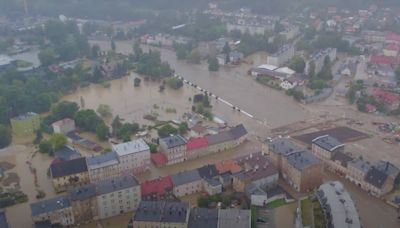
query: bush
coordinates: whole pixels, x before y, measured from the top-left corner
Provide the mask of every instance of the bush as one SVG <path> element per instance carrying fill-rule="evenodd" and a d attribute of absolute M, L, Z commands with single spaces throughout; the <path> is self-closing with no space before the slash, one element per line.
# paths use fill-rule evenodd
<path fill-rule="evenodd" d="M 0 124 L 0 149 L 9 146 L 11 144 L 12 138 L 11 130 L 7 127 L 3 125 Z"/>
<path fill-rule="evenodd" d="M 181 88 L 183 85 L 183 84 L 182 80 L 176 77 L 171 77 L 173 78 L 168 79 L 167 84 L 169 87 L 176 90 Z"/>
<path fill-rule="evenodd" d="M 158 130 L 158 134 L 160 138 L 168 137 L 170 135 L 174 135 L 178 133 L 178 130 L 171 125 L 169 124 L 167 124 L 163 126 L 159 129 Z"/>

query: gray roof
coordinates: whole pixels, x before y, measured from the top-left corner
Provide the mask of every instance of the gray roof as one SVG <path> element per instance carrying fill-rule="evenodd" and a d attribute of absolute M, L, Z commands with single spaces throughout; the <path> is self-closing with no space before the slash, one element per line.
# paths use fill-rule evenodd
<path fill-rule="evenodd" d="M 214 145 L 229 141 L 231 141 L 233 139 L 231 133 L 227 131 L 225 131 L 217 134 L 211 135 L 206 136 L 209 145 Z"/>
<path fill-rule="evenodd" d="M 102 167 L 118 164 L 118 160 L 117 155 L 114 151 L 107 153 L 90 157 L 87 157 L 87 164 L 89 169 L 96 169 Z"/>
<path fill-rule="evenodd" d="M 241 137 L 245 136 L 248 132 L 247 131 L 243 125 L 244 124 L 239 124 L 241 125 L 238 125 L 230 129 L 229 131 L 232 136 L 235 140 L 240 138 Z"/>
<path fill-rule="evenodd" d="M 350 156 L 340 151 L 337 152 L 333 154 L 335 155 L 332 156 L 332 160 L 335 161 L 339 161 L 343 167 L 347 167 L 348 163 L 354 159 Z"/>
<path fill-rule="evenodd" d="M 400 172 L 399 168 L 394 165 L 388 161 L 383 161 L 381 160 L 375 164 L 375 167 L 379 170 L 387 174 L 388 175 L 396 177 L 399 173 Z"/>
<path fill-rule="evenodd" d="M 218 227 L 221 228 L 250 228 L 251 226 L 251 221 L 250 210 L 229 209 L 221 209 L 219 210 L 218 219 Z"/>
<path fill-rule="evenodd" d="M 359 170 L 360 170 L 365 173 L 369 170 L 371 166 L 366 162 L 360 159 L 356 159 L 351 161 L 348 163 L 348 166 L 350 166 Z"/>
<path fill-rule="evenodd" d="M 31 212 L 32 212 L 32 216 L 37 216 L 45 213 L 52 212 L 62 209 L 70 207 L 70 202 L 67 196 L 58 196 L 53 198 L 37 202 L 30 204 Z"/>
<path fill-rule="evenodd" d="M 193 208 L 190 213 L 190 216 L 188 226 L 190 228 L 217 228 L 218 226 L 218 209 L 197 208 Z"/>
<path fill-rule="evenodd" d="M 52 177 L 55 178 L 71 175 L 80 173 L 85 172 L 88 170 L 86 162 L 86 158 L 82 157 L 80 158 L 79 158 L 67 161 L 51 164 L 50 169 Z"/>
<path fill-rule="evenodd" d="M 81 155 L 78 150 L 67 145 L 64 145 L 61 149 L 57 150 L 54 154 L 54 156 L 62 160 L 63 161 L 67 161 L 76 158 L 81 157 Z"/>
<path fill-rule="evenodd" d="M 218 179 L 214 178 L 205 178 L 204 180 L 210 185 L 214 187 L 218 187 L 218 186 L 222 185 L 220 181 Z"/>
<path fill-rule="evenodd" d="M 344 145 L 335 138 L 331 136 L 327 135 L 323 135 L 323 136 L 318 137 L 313 140 L 312 139 L 312 143 L 317 145 L 322 148 L 328 151 L 332 152 L 339 148 L 344 147 Z"/>
<path fill-rule="evenodd" d="M 331 215 L 331 219 L 332 227 L 349 228 L 360 228 L 361 224 L 357 210 L 353 201 L 348 192 L 346 191 L 341 183 L 337 181 L 326 183 L 320 186 L 317 194 L 323 207 L 327 213 Z"/>
<path fill-rule="evenodd" d="M 162 141 L 166 144 L 168 149 L 180 146 L 186 145 L 186 141 L 182 136 L 178 135 L 175 135 L 160 139 Z"/>
<path fill-rule="evenodd" d="M 374 167 L 372 167 L 367 173 L 365 177 L 365 181 L 371 184 L 379 189 L 382 188 L 383 185 L 388 177 L 388 175 Z"/>
<path fill-rule="evenodd" d="M 298 144 L 287 138 L 276 138 L 269 142 L 269 148 L 272 153 L 280 154 L 284 156 L 286 156 L 291 153 L 300 151 L 304 151 L 303 150 Z"/>
<path fill-rule="evenodd" d="M 290 164 L 297 169 L 302 170 L 312 165 L 316 164 L 321 163 L 321 160 L 319 159 L 310 152 L 308 151 L 299 151 L 301 152 L 296 152 L 291 154 L 287 156 L 288 163 Z"/>
<path fill-rule="evenodd" d="M 197 169 L 201 178 L 211 178 L 219 175 L 219 173 L 214 164 L 210 165 L 206 165 Z"/>
<path fill-rule="evenodd" d="M 135 177 L 131 175 L 127 175 L 125 176 L 121 176 L 106 180 L 96 183 L 96 188 L 98 195 L 101 195 L 106 194 L 124 189 L 130 188 L 135 186 L 139 186 L 139 184 Z"/>
<path fill-rule="evenodd" d="M 177 202 L 155 201 L 141 201 L 137 210 L 133 218 L 133 221 L 140 221 L 163 222 L 186 223 L 186 220 L 189 208 L 189 204 L 185 202 Z"/>
<path fill-rule="evenodd" d="M 69 196 L 71 201 L 81 201 L 89 199 L 96 196 L 97 195 L 96 190 L 96 185 L 91 183 L 86 185 L 80 186 L 70 190 L 68 193 Z"/>
<path fill-rule="evenodd" d="M 197 169 L 195 169 L 193 170 L 179 172 L 171 176 L 172 181 L 174 186 L 177 186 L 182 185 L 196 181 L 201 180 L 201 178 Z"/>

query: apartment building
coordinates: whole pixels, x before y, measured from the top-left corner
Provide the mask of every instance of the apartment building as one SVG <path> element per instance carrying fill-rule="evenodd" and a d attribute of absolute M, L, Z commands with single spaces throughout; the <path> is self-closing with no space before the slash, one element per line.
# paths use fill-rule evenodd
<path fill-rule="evenodd" d="M 332 62 L 336 60 L 337 49 L 335 48 L 328 48 L 319 51 L 311 55 L 308 61 L 306 61 L 305 73 L 308 74 L 309 74 L 311 69 L 311 65 L 314 65 L 314 71 L 315 75 L 321 72 L 322 69 L 324 65 L 326 57 L 328 57 L 331 62 Z"/>
<path fill-rule="evenodd" d="M 173 192 L 176 197 L 180 197 L 197 193 L 202 191 L 202 180 L 197 169 L 192 170 L 179 172 L 173 175 L 171 175 L 171 177 L 173 184 Z"/>
<path fill-rule="evenodd" d="M 30 204 L 32 218 L 34 222 L 48 222 L 52 225 L 56 225 L 67 226 L 73 225 L 75 222 L 73 211 L 68 197 L 64 196 L 60 196 L 46 200 L 41 201 Z"/>
<path fill-rule="evenodd" d="M 138 139 L 133 141 L 123 143 L 112 146 L 112 150 L 117 154 L 120 166 L 121 173 L 125 174 L 129 174 L 133 172 L 134 174 L 138 174 L 149 170 L 150 162 L 150 149 L 146 142 L 142 139 Z"/>
<path fill-rule="evenodd" d="M 86 184 L 90 182 L 87 164 L 86 163 L 86 158 L 83 157 L 79 158 L 66 161 L 50 164 L 50 173 L 52 180 L 53 186 L 56 192 L 60 192 L 65 191 L 69 188 L 75 187 L 77 186 Z"/>
<path fill-rule="evenodd" d="M 117 154 L 113 151 L 111 152 L 86 158 L 87 162 L 88 170 L 89 174 L 90 182 L 97 182 L 113 178 L 121 175 L 120 166 L 120 165 Z"/>
<path fill-rule="evenodd" d="M 277 52 L 273 54 L 268 56 L 267 60 L 267 64 L 270 65 L 281 67 L 293 57 L 295 53 L 295 49 L 293 45 L 289 44 L 286 44 L 279 48 Z"/>
<path fill-rule="evenodd" d="M 323 135 L 316 138 L 312 140 L 312 144 L 311 149 L 312 149 L 312 153 L 320 159 L 324 161 L 326 161 L 331 160 L 334 154 L 338 152 L 344 152 L 344 145 L 335 138 L 331 136 L 327 135 Z"/>
<path fill-rule="evenodd" d="M 184 161 L 185 160 L 186 148 L 186 141 L 182 136 L 178 135 L 175 135 L 160 139 L 160 149 L 163 154 L 165 154 L 168 160 L 168 165 L 179 163 Z"/>
<path fill-rule="evenodd" d="M 97 194 L 96 189 L 96 185 L 91 183 L 83 186 L 77 187 L 68 191 L 68 197 L 70 201 L 75 220 L 75 224 L 78 225 L 86 223 L 98 219 L 98 211 L 96 197 Z"/>

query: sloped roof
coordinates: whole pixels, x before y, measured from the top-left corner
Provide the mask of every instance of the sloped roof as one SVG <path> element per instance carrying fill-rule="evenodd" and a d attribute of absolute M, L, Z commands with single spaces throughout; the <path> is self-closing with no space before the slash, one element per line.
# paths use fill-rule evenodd
<path fill-rule="evenodd" d="M 200 180 L 201 180 L 201 178 L 197 169 L 192 170 L 186 171 L 175 173 L 177 174 L 171 175 L 171 178 L 174 186 L 178 186 L 193 182 Z"/>
<path fill-rule="evenodd" d="M 80 158 L 79 158 L 67 161 L 51 164 L 50 167 L 51 174 L 53 178 L 56 178 L 80 173 L 85 172 L 88 170 L 86 162 L 86 158 L 82 157 Z"/>
<path fill-rule="evenodd" d="M 192 138 L 187 141 L 187 150 L 193 150 L 207 147 L 208 145 L 208 141 L 207 137 L 200 137 L 198 138 Z"/>

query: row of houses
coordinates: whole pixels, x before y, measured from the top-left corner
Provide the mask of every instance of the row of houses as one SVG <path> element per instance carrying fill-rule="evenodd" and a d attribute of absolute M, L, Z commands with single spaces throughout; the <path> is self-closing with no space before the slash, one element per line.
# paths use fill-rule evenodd
<path fill-rule="evenodd" d="M 230 209 L 217 209 L 195 208 L 190 208 L 190 204 L 183 202 L 151 201 L 142 201 L 128 224 L 128 228 L 157 227 L 195 228 L 202 228 L 206 227 L 211 228 L 251 228 L 251 215 L 250 210 Z"/>
<path fill-rule="evenodd" d="M 61 192 L 66 190 L 69 188 L 78 186 L 89 183 L 93 183 L 113 178 L 126 174 L 137 174 L 149 170 L 150 162 L 150 151 L 149 147 L 143 139 L 136 140 L 112 146 L 112 151 L 104 154 L 88 157 L 80 157 L 70 160 L 54 163 L 50 165 L 50 173 L 54 187 L 57 192 Z"/>
<path fill-rule="evenodd" d="M 223 151 L 234 148 L 244 142 L 247 135 L 247 131 L 244 126 L 240 124 L 226 131 L 219 132 L 219 133 L 210 135 L 193 138 L 187 140 L 183 137 L 179 135 L 174 135 L 164 138 L 160 139 L 160 153 L 166 157 L 166 165 L 176 164 L 183 162 L 187 160 L 195 159 L 206 155 Z"/>

